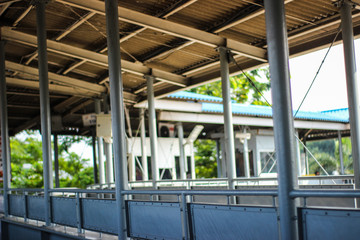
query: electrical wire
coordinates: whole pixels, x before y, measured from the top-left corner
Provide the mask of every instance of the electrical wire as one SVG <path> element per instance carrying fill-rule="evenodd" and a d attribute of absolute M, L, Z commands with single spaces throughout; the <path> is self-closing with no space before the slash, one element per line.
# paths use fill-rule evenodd
<path fill-rule="evenodd" d="M 309 87 L 296 112 L 294 115 L 294 119 L 295 118 L 299 111 L 301 107 L 308 95 L 322 67 L 330 51 L 338 36 L 341 30 L 341 27 L 339 27 L 337 32 L 334 38 L 325 55 L 314 77 Z"/>

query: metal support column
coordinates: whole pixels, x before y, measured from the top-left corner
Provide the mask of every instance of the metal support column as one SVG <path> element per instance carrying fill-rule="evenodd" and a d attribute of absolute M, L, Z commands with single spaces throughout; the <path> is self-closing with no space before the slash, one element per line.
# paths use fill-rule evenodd
<path fill-rule="evenodd" d="M 177 128 L 179 143 L 179 153 L 180 173 L 180 179 L 186 179 L 185 161 L 184 143 L 184 139 L 183 126 L 181 122 L 178 122 L 177 124 Z"/>
<path fill-rule="evenodd" d="M 96 149 L 96 129 L 94 128 L 91 129 L 92 137 L 92 141 L 93 157 L 93 168 L 94 180 L 94 184 L 98 184 L 99 183 L 98 172 L 97 160 Z"/>
<path fill-rule="evenodd" d="M 344 165 L 343 153 L 342 140 L 341 132 L 342 131 L 338 130 L 338 135 L 339 147 L 338 145 L 339 150 L 339 154 L 340 166 L 340 174 L 343 175 L 345 174 Z"/>
<path fill-rule="evenodd" d="M 10 180 L 9 182 L 11 164 L 10 166 L 10 150 L 9 141 L 8 124 L 7 101 L 6 88 L 5 65 L 5 41 L 0 40 L 0 103 L 1 125 L 1 149 L 2 153 L 3 171 L 3 188 L 4 192 L 3 196 L 4 202 L 4 211 L 6 218 L 9 213 L 8 194 L 8 190 L 10 187 Z"/>
<path fill-rule="evenodd" d="M 112 143 L 110 142 L 106 142 L 106 138 L 104 141 L 104 149 L 106 160 L 106 168 L 105 172 L 106 178 L 106 183 L 113 183 L 114 181 L 114 177 L 113 158 L 113 150 Z M 104 112 L 105 114 L 109 114 L 109 105 L 107 99 L 108 101 L 108 95 L 105 95 L 103 100 L 104 104 Z"/>
<path fill-rule="evenodd" d="M 223 100 L 224 114 L 224 129 L 226 154 L 227 170 L 227 175 L 229 183 L 229 188 L 234 190 L 234 185 L 232 179 L 236 178 L 235 150 L 234 137 L 233 129 L 232 112 L 230 91 L 229 68 L 229 59 L 228 52 L 227 48 L 223 47 L 219 47 L 220 57 L 220 61 L 222 89 Z"/>
<path fill-rule="evenodd" d="M 49 189 L 52 188 L 52 169 L 51 165 L 52 161 L 51 154 L 51 119 L 50 110 L 49 91 L 48 68 L 47 51 L 45 15 L 45 1 L 36 1 L 36 9 L 37 31 L 38 59 L 40 94 L 41 125 L 42 144 L 43 156 L 43 175 L 44 185 L 45 211 L 45 220 L 46 226 L 50 226 L 51 222 L 51 218 L 50 195 Z"/>
<path fill-rule="evenodd" d="M 56 134 L 54 134 L 54 163 L 55 179 L 55 188 L 59 188 L 60 187 L 59 182 L 59 161 L 58 144 L 58 135 Z"/>
<path fill-rule="evenodd" d="M 216 143 L 216 152 L 217 168 L 217 178 L 221 178 L 222 176 L 222 170 L 221 159 L 220 150 L 221 152 L 220 147 L 220 142 L 217 138 Z"/>
<path fill-rule="evenodd" d="M 191 158 L 190 164 L 191 162 L 191 179 L 194 179 L 192 180 L 196 179 L 195 163 L 195 158 L 194 153 L 195 155 L 194 148 L 194 144 L 192 140 L 189 144 L 190 148 Z"/>
<path fill-rule="evenodd" d="M 355 54 L 353 32 L 351 5 L 350 1 L 345 0 L 342 5 L 340 10 L 341 16 L 342 33 L 344 53 L 345 65 L 347 88 L 349 110 L 351 139 L 352 147 L 352 152 L 354 175 L 355 188 L 360 190 L 360 121 L 360 112 L 359 89 L 359 82 L 357 81 L 356 70 Z"/>
<path fill-rule="evenodd" d="M 246 136 L 245 136 L 243 144 L 243 151 L 244 167 L 245 177 L 248 178 L 250 177 L 250 168 L 249 155 L 248 144 L 248 140 Z M 245 127 L 244 126 L 243 133 L 246 135 L 247 132 Z"/>
<path fill-rule="evenodd" d="M 97 137 L 98 149 L 99 170 L 99 182 L 100 184 L 104 184 L 105 182 L 104 161 L 104 155 L 103 138 L 101 137 Z M 95 107 L 95 112 L 96 114 L 100 114 L 101 110 L 101 104 L 100 99 L 94 99 Z"/>
<path fill-rule="evenodd" d="M 154 97 L 154 88 L 153 90 L 154 77 L 149 75 L 147 75 L 146 77 L 145 75 L 147 82 L 147 98 L 148 102 L 149 124 L 150 140 L 151 152 L 151 165 L 152 173 L 153 187 L 157 189 L 157 185 L 156 183 L 159 179 L 159 171 L 157 167 L 158 145 L 157 141 L 156 120 L 155 104 Z"/>
<path fill-rule="evenodd" d="M 141 124 L 140 128 L 141 140 L 141 146 L 142 162 L 141 160 L 143 172 L 142 177 L 143 175 L 143 180 L 146 181 L 149 179 L 148 174 L 148 163 L 147 159 L 146 142 L 146 138 L 145 119 L 145 109 L 144 108 L 140 109 L 140 118 Z"/>
<path fill-rule="evenodd" d="M 227 168 L 226 170 L 227 162 L 227 158 L 225 146 L 225 142 L 224 138 L 220 138 L 221 154 L 221 164 L 222 174 L 222 178 L 226 178 L 227 174 Z"/>
<path fill-rule="evenodd" d="M 297 215 L 296 203 L 289 195 L 291 191 L 297 188 L 296 169 L 296 145 L 294 135 L 294 125 L 293 120 L 290 87 L 289 59 L 286 25 L 284 0 L 273 0 L 271 1 L 264 1 L 265 5 L 265 10 L 268 50 L 268 54 L 270 67 L 273 108 L 273 117 L 276 155 L 277 159 L 278 181 L 279 214 L 280 218 L 280 239 L 290 239 L 295 240 L 299 238 L 298 234 Z"/>
<path fill-rule="evenodd" d="M 300 148 L 300 144 L 298 138 L 299 140 L 299 135 L 298 131 L 296 131 L 296 135 L 297 137 L 295 141 L 296 141 L 296 156 L 297 162 L 296 160 L 297 166 L 297 175 L 299 178 L 302 174 L 302 170 L 301 165 L 302 167 L 301 160 L 301 155 Z"/>
<path fill-rule="evenodd" d="M 118 239 L 124 240 L 127 238 L 126 233 L 126 217 L 124 196 L 122 195 L 122 191 L 128 188 L 127 167 L 127 152 L 125 142 L 125 138 L 126 134 L 125 129 L 124 106 L 123 101 L 124 97 L 123 92 L 123 86 L 121 73 L 120 48 L 119 39 L 118 0 L 105 0 L 107 35 L 109 71 L 111 107 L 112 119 L 112 128 L 114 145 L 115 173 L 116 196 L 118 219 Z"/>

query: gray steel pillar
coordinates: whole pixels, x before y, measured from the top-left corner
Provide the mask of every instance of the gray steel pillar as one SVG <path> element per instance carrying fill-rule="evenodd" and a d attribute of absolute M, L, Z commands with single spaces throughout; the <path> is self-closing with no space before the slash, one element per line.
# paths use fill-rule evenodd
<path fill-rule="evenodd" d="M 104 153 L 103 138 L 101 137 L 97 137 L 98 149 L 99 170 L 99 182 L 100 184 L 104 184 L 105 182 L 104 161 Z M 95 105 L 95 112 L 96 114 L 100 114 L 101 110 L 101 106 L 100 99 L 94 99 Z"/>
<path fill-rule="evenodd" d="M 338 145 L 339 149 L 339 153 L 340 167 L 340 174 L 343 175 L 345 174 L 344 165 L 343 153 L 342 140 L 341 132 L 342 131 L 338 130 L 338 135 L 339 147 Z"/>
<path fill-rule="evenodd" d="M 266 25 L 268 49 L 268 55 L 270 67 L 273 108 L 272 106 L 275 140 L 276 158 L 277 156 L 278 184 L 279 213 L 280 219 L 280 239 L 290 239 L 294 240 L 298 239 L 297 212 L 295 200 L 290 197 L 289 193 L 297 187 L 296 170 L 296 145 L 294 135 L 294 125 L 293 121 L 290 88 L 289 58 L 288 48 L 284 0 L 273 0 L 271 1 L 264 1 L 265 5 Z"/>
<path fill-rule="evenodd" d="M 127 153 L 125 139 L 126 134 L 125 129 L 124 106 L 123 101 L 124 97 L 123 92 L 123 86 L 121 72 L 119 33 L 118 6 L 118 0 L 105 0 L 106 20 L 107 32 L 108 56 L 109 70 L 110 90 L 112 121 L 112 128 L 114 145 L 115 173 L 116 196 L 118 220 L 118 239 L 124 240 L 127 238 L 126 233 L 126 218 L 124 196 L 122 195 L 122 191 L 128 188 L 127 167 Z"/>
<path fill-rule="evenodd" d="M 226 170 L 227 162 L 227 158 L 225 146 L 225 142 L 224 138 L 220 138 L 221 157 L 221 164 L 222 174 L 222 178 L 226 178 L 227 174 L 227 168 Z"/>
<path fill-rule="evenodd" d="M 91 129 L 92 137 L 92 141 L 93 157 L 93 168 L 94 180 L 94 184 L 98 184 L 99 183 L 98 176 L 97 158 L 96 151 L 96 129 L 94 128 Z"/>
<path fill-rule="evenodd" d="M 153 87 L 154 77 L 152 76 L 146 75 L 145 77 L 147 81 L 147 97 L 148 103 L 149 125 L 150 138 L 151 154 L 151 165 L 152 173 L 153 187 L 156 188 L 157 186 L 156 181 L 160 180 L 159 179 L 159 171 L 157 166 L 158 146 L 157 142 L 156 119 L 155 105 L 154 96 L 154 91 Z"/>
<path fill-rule="evenodd" d="M 344 53 L 345 65 L 347 88 L 349 110 L 351 139 L 352 145 L 352 152 L 354 175 L 355 188 L 360 190 L 360 148 L 360 113 L 359 90 L 359 82 L 357 81 L 356 70 L 355 54 L 353 32 L 351 5 L 349 1 L 345 0 L 342 6 L 340 11 L 341 15 L 341 19 L 342 33 Z"/>
<path fill-rule="evenodd" d="M 244 139 L 243 147 L 243 151 L 244 167 L 245 177 L 248 178 L 250 177 L 250 167 L 249 158 L 248 141 L 246 137 Z M 246 128 L 243 129 L 243 130 L 244 135 L 245 134 L 247 133 Z"/>
<path fill-rule="evenodd" d="M 55 188 L 59 188 L 60 187 L 59 182 L 59 162 L 58 145 L 58 135 L 56 134 L 54 134 L 54 163 L 55 179 Z"/>
<path fill-rule="evenodd" d="M 184 139 L 183 126 L 181 122 L 179 122 L 177 123 L 177 127 L 179 142 L 179 154 L 180 172 L 180 179 L 186 179 L 185 161 L 184 143 Z"/>
<path fill-rule="evenodd" d="M 106 167 L 105 174 L 106 178 L 106 183 L 113 183 L 114 181 L 114 176 L 113 157 L 113 152 L 112 143 L 108 142 L 107 143 L 104 139 L 104 149 L 106 161 Z M 103 98 L 104 106 L 104 112 L 105 114 L 109 114 L 109 105 L 107 99 L 108 101 L 108 95 L 104 95 L 104 100 Z"/>
<path fill-rule="evenodd" d="M 296 156 L 297 162 L 296 160 L 297 166 L 297 175 L 299 178 L 302 174 L 301 163 L 301 156 L 299 140 L 297 139 L 299 139 L 299 135 L 298 131 L 296 131 L 296 135 L 297 137 L 295 141 L 296 141 Z"/>
<path fill-rule="evenodd" d="M 9 212 L 8 195 L 8 191 L 10 187 L 10 180 L 9 182 L 10 174 L 10 167 L 11 169 L 10 160 L 10 152 L 8 126 L 7 100 L 6 89 L 5 65 L 5 41 L 0 40 L 0 103 L 1 125 L 1 146 L 3 166 L 3 174 L 4 206 L 4 212 L 6 217 L 8 216 Z"/>
<path fill-rule="evenodd" d="M 234 184 L 232 179 L 236 178 L 235 150 L 234 137 L 232 116 L 232 112 L 230 90 L 229 67 L 229 59 L 228 52 L 227 48 L 223 47 L 219 47 L 220 57 L 220 61 L 222 89 L 223 100 L 224 114 L 224 129 L 226 154 L 227 168 L 227 175 L 229 183 L 229 188 L 234 190 Z"/>
<path fill-rule="evenodd" d="M 44 185 L 45 211 L 45 220 L 46 226 L 50 226 L 51 222 L 51 218 L 50 195 L 49 189 L 52 188 L 52 173 L 51 142 L 51 115 L 50 111 L 49 90 L 47 50 L 46 34 L 45 13 L 45 1 L 36 1 L 36 9 L 37 31 L 38 57 L 39 80 L 40 90 L 41 131 L 42 139 L 43 161 L 43 177 Z"/>
<path fill-rule="evenodd" d="M 146 138 L 145 119 L 145 109 L 143 108 L 141 109 L 140 110 L 140 116 L 141 126 L 140 124 L 141 144 L 142 161 L 143 175 L 143 180 L 146 181 L 149 179 L 148 174 L 148 163 L 147 159 L 146 142 Z"/>
<path fill-rule="evenodd" d="M 220 178 L 222 177 L 222 168 L 221 163 L 220 148 L 220 143 L 218 139 L 216 141 L 216 152 L 217 168 L 217 177 Z"/>

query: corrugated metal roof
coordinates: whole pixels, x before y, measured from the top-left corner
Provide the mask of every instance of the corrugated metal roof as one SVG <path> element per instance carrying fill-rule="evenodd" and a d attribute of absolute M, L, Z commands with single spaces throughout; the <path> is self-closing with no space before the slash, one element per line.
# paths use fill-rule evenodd
<path fill-rule="evenodd" d="M 345 113 L 348 111 L 343 109 L 337 112 L 337 110 L 332 110 L 336 112 L 334 114 L 330 111 L 317 112 L 299 111 L 295 119 L 313 120 L 324 121 L 345 122 L 349 122 L 348 114 Z M 272 108 L 267 106 L 249 105 L 240 104 L 236 103 L 232 103 L 232 110 L 233 114 L 252 116 L 261 117 L 272 117 Z M 202 103 L 202 111 L 206 112 L 223 113 L 223 105 L 215 103 Z"/>
<path fill-rule="evenodd" d="M 218 97 L 211 96 L 200 94 L 190 92 L 180 91 L 182 92 L 177 92 L 167 96 L 170 98 L 181 99 L 188 100 L 201 101 L 218 102 L 222 102 L 222 98 Z"/>

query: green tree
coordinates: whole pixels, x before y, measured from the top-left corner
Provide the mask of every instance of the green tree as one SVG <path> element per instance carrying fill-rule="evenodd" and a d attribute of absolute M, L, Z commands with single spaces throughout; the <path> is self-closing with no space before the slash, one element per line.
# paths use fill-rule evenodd
<path fill-rule="evenodd" d="M 11 153 L 12 187 L 19 188 L 39 188 L 43 187 L 43 173 L 42 150 L 42 142 L 33 136 L 36 134 L 29 132 L 24 141 L 15 137 L 10 140 Z M 74 137 L 61 137 L 59 143 L 59 155 L 60 177 L 60 187 L 76 187 L 83 188 L 93 183 L 93 168 L 88 165 L 89 159 L 83 159 L 74 152 L 69 152 L 69 149 L 72 143 L 81 141 L 83 137 Z"/>
<path fill-rule="evenodd" d="M 217 171 L 216 150 L 216 142 L 212 140 L 205 140 L 199 139 L 194 142 L 194 146 L 196 150 L 195 155 L 196 172 L 196 176 L 199 178 L 213 178 L 217 177 Z"/>
<path fill-rule="evenodd" d="M 243 74 L 238 75 L 230 78 L 231 95 L 231 99 L 239 103 L 249 103 L 257 105 L 268 105 L 261 95 L 270 89 L 269 68 L 262 68 L 251 71 L 247 73 L 247 77 Z M 218 97 L 222 97 L 221 81 L 217 81 L 190 90 L 191 92 Z M 251 82 L 247 79 L 250 78 Z"/>
<path fill-rule="evenodd" d="M 345 137 L 347 138 L 342 138 L 342 147 L 344 166 L 345 174 L 353 174 L 353 167 L 352 152 L 351 141 L 350 137 Z M 338 166 L 340 166 L 339 147 L 339 141 L 336 141 L 335 152 L 335 156 L 337 160 L 338 158 Z"/>

